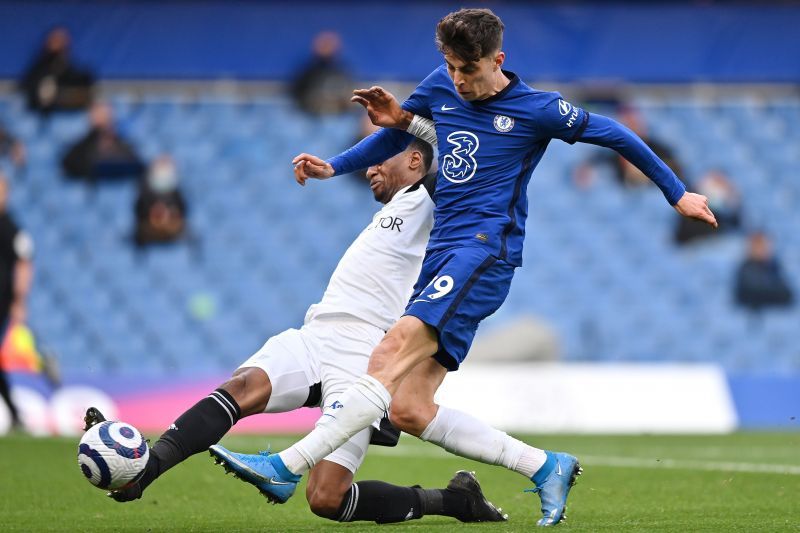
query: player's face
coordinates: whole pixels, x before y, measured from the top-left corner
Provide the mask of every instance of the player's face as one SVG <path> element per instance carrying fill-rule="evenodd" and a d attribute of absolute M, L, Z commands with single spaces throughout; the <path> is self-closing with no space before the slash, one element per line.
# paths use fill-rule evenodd
<path fill-rule="evenodd" d="M 407 184 L 405 177 L 410 171 L 406 160 L 407 156 L 407 152 L 402 152 L 380 164 L 368 168 L 366 175 L 370 183 L 370 187 L 376 200 L 384 204 L 388 203 L 396 193 L 398 191 Z"/>
<path fill-rule="evenodd" d="M 477 61 L 467 62 L 451 53 L 446 53 L 444 57 L 447 67 L 448 73 L 453 81 L 455 89 L 463 99 L 469 101 L 485 99 L 495 94 L 496 75 L 504 58 L 503 52 L 498 52 L 482 58 Z"/>

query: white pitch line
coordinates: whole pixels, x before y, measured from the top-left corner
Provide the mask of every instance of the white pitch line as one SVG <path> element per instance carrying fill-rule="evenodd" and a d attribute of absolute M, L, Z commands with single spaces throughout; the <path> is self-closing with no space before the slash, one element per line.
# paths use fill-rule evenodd
<path fill-rule="evenodd" d="M 588 465 L 627 468 L 696 470 L 726 472 L 761 473 L 800 475 L 800 465 L 794 465 L 721 461 L 712 461 L 688 459 L 650 459 L 634 457 L 629 457 L 590 455 L 578 454 L 581 464 Z M 383 456 L 444 458 L 451 455 L 434 446 L 427 448 L 422 448 L 415 446 L 405 446 L 401 444 L 394 448 L 371 446 L 368 453 Z"/>
<path fill-rule="evenodd" d="M 656 469 L 660 468 L 711 471 L 757 473 L 764 473 L 800 475 L 800 466 L 792 465 L 761 463 L 753 463 L 722 461 L 713 461 L 686 459 L 647 459 L 632 457 L 600 456 L 583 455 L 579 457 L 581 462 L 590 465 L 633 468 L 649 468 Z"/>

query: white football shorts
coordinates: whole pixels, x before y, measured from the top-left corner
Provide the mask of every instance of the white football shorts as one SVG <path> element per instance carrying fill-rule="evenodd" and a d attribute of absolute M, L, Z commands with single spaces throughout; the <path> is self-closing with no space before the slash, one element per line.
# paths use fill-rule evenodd
<path fill-rule="evenodd" d="M 238 368 L 256 367 L 264 370 L 269 377 L 272 387 L 272 392 L 264 413 L 288 412 L 303 407 L 309 397 L 310 387 L 319 382 L 322 387 L 321 406 L 329 406 L 360 377 L 366 373 L 371 352 L 386 333 L 381 329 L 348 315 L 324 315 L 313 318 L 300 329 L 290 329 L 272 337 L 252 356 Z M 355 473 L 363 461 L 370 439 L 372 429 L 367 427 L 324 459 L 340 465 Z"/>

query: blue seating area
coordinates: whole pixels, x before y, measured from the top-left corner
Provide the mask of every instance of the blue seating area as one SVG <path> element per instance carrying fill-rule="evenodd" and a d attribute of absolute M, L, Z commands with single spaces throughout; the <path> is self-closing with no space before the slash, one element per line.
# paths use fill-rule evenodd
<path fill-rule="evenodd" d="M 136 185 L 130 182 L 87 184 L 70 182 L 61 175 L 59 161 L 65 146 L 86 130 L 84 114 L 56 116 L 46 122 L 26 112 L 19 96 L 0 95 L 0 120 L 28 145 L 29 165 L 24 174 L 13 175 L 11 207 L 18 221 L 33 235 L 37 246 L 35 286 L 30 301 L 30 322 L 43 344 L 59 355 L 63 374 L 74 377 L 108 374 L 202 376 L 229 372 L 273 334 L 301 324 L 307 306 L 318 300 L 341 254 L 378 207 L 368 189 L 348 177 L 297 187 L 289 160 L 302 151 L 328 156 L 347 148 L 356 135 L 358 115 L 316 119 L 299 114 L 283 97 L 236 100 L 215 96 L 121 94 L 109 96 L 122 130 L 148 160 L 165 151 L 176 157 L 190 208 L 190 225 L 197 242 L 136 251 L 130 241 Z M 745 247 L 742 234 L 682 249 L 671 241 L 677 217 L 656 189 L 626 191 L 602 176 L 588 189 L 575 188 L 571 170 L 598 148 L 554 141 L 529 187 L 530 215 L 524 267 L 518 271 L 507 303 L 484 327 L 493 329 L 518 316 L 533 314 L 552 324 L 562 337 L 564 359 L 598 361 L 714 361 L 733 371 L 800 372 L 799 307 L 752 316 L 732 306 L 731 290 L 734 272 Z M 746 224 L 768 230 L 796 293 L 800 286 L 800 99 L 762 101 L 741 97 L 689 102 L 679 97 L 644 97 L 638 102 L 655 136 L 672 144 L 691 178 L 714 166 L 727 170 L 744 196 Z"/>

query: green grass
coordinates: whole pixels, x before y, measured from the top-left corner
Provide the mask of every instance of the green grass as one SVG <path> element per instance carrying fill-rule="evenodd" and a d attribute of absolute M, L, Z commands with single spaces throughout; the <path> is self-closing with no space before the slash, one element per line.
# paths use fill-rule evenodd
<path fill-rule="evenodd" d="M 566 531 L 800 531 L 800 433 L 768 434 L 743 433 L 727 436 L 639 436 L 635 437 L 561 436 L 529 437 L 527 441 L 546 448 L 568 450 L 583 458 L 585 472 L 570 496 L 569 523 L 558 527 Z M 17 436 L 0 438 L 0 531 L 288 531 L 365 531 L 379 526 L 369 523 L 340 524 L 320 519 L 307 510 L 302 485 L 293 499 L 284 506 L 270 506 L 252 487 L 224 474 L 204 453 L 175 468 L 151 486 L 142 500 L 124 505 L 112 501 L 84 480 L 76 463 L 76 439 L 37 439 Z M 531 531 L 537 518 L 538 496 L 521 492 L 529 485 L 517 474 L 447 455 L 434 446 L 405 438 L 397 449 L 373 448 L 357 479 L 379 479 L 400 484 L 421 484 L 427 487 L 443 486 L 457 469 L 475 469 L 487 496 L 511 515 L 508 523 L 466 525 L 447 518 L 429 517 L 408 523 L 381 527 L 383 531 L 450 532 L 468 530 L 495 531 Z M 254 451 L 265 446 L 267 438 L 233 436 L 222 442 L 239 451 Z M 270 437 L 274 450 L 290 444 L 291 439 Z M 752 472 L 747 470 L 771 468 L 763 465 L 779 465 L 774 469 L 793 473 Z"/>

